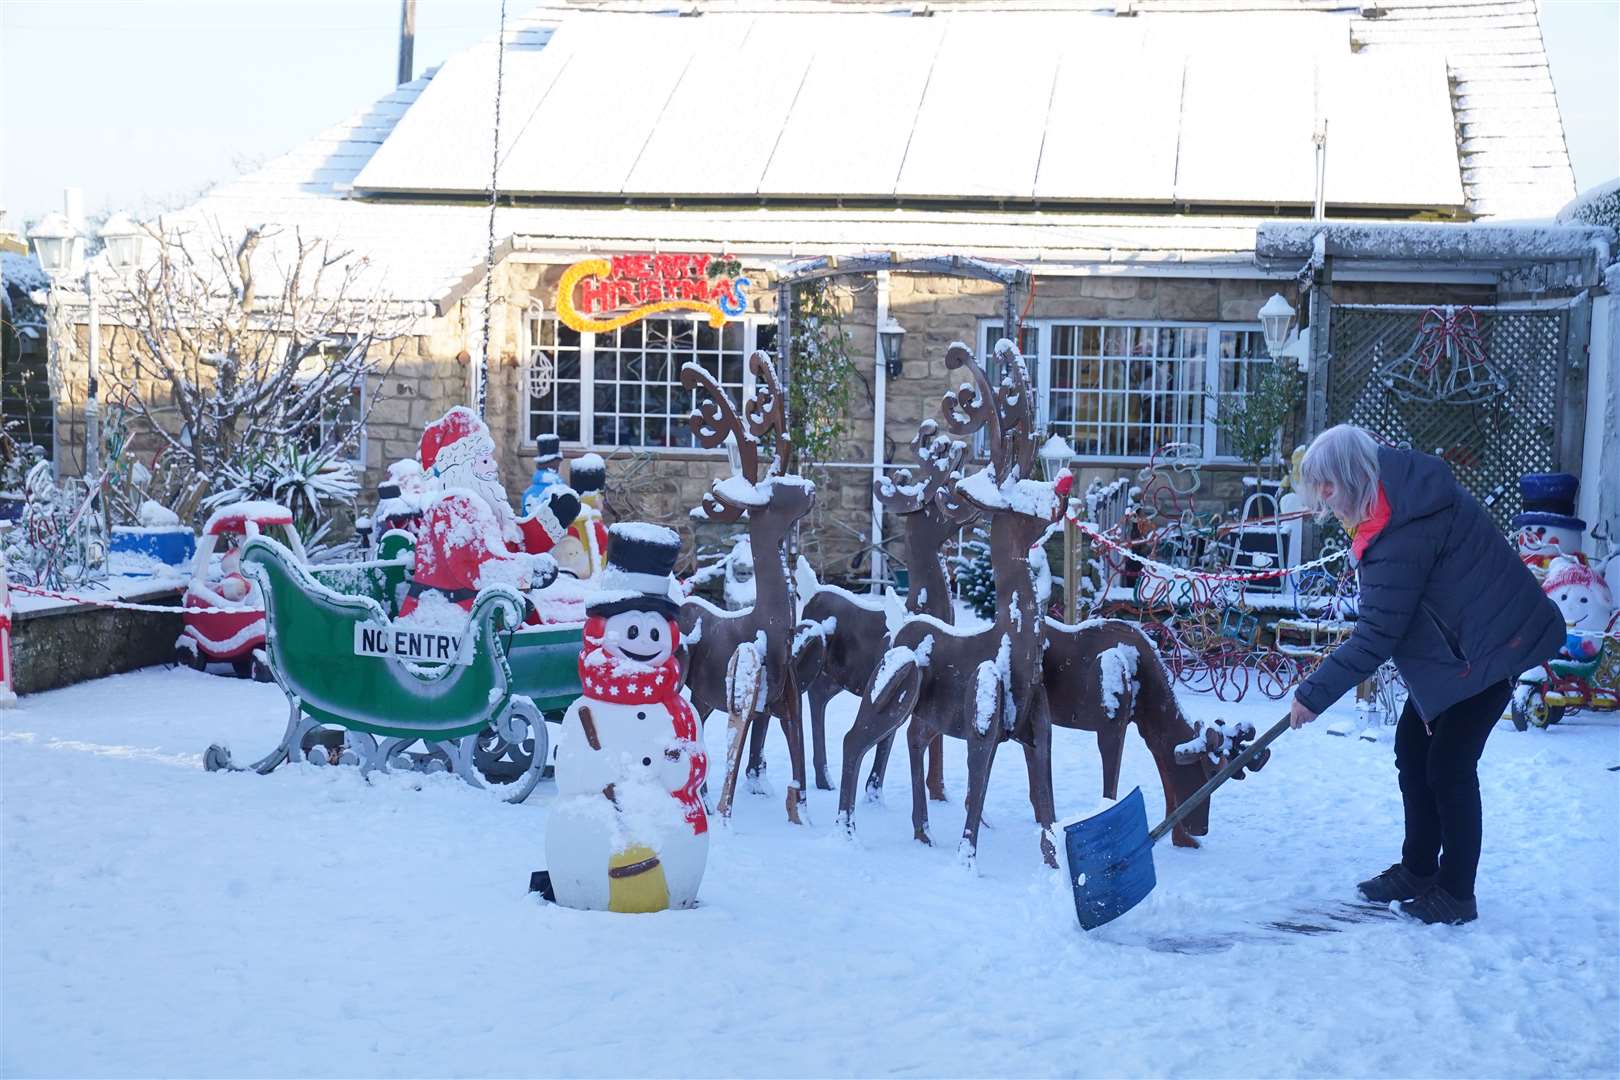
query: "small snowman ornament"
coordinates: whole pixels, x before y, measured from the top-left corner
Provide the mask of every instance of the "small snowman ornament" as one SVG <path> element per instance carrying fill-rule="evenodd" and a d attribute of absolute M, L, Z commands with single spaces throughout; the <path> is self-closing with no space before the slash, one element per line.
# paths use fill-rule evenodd
<path fill-rule="evenodd" d="M 1568 659 L 1580 662 L 1595 660 L 1601 650 L 1602 638 L 1614 612 L 1613 598 L 1607 582 L 1591 566 L 1572 558 L 1565 557 L 1552 560 L 1542 589 L 1557 605 L 1566 623 L 1567 635 L 1562 654 Z"/>
<path fill-rule="evenodd" d="M 552 892 L 560 905 L 586 909 L 641 912 L 694 906 L 706 864 L 709 829 L 699 793 L 707 769 L 695 713 L 680 692 L 677 588 L 671 574 L 680 551 L 679 535 L 665 527 L 623 522 L 609 529 L 608 564 L 589 604 L 579 665 L 583 694 L 567 711 L 560 734 L 555 767 L 558 794 L 547 821 L 546 850 Z"/>

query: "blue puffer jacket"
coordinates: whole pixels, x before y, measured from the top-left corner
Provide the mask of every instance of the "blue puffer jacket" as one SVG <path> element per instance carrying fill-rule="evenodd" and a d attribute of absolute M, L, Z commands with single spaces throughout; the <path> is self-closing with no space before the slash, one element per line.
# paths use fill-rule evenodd
<path fill-rule="evenodd" d="M 1565 636 L 1563 617 L 1475 498 L 1457 484 L 1447 463 L 1417 451 L 1379 449 L 1380 482 L 1390 507 L 1389 521 L 1366 548 L 1358 568 L 1360 587 L 1358 619 L 1350 636 L 1327 657 L 1295 694 L 1305 707 L 1319 714 L 1393 656 L 1419 715 L 1426 720 L 1504 678 L 1513 677 L 1556 654 Z"/>

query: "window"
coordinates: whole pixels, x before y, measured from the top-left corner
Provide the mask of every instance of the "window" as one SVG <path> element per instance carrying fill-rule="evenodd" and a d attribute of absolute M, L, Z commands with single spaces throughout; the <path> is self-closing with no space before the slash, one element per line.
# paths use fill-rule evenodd
<path fill-rule="evenodd" d="M 576 333 L 551 316 L 533 314 L 526 320 L 528 369 L 533 376 L 524 386 L 528 398 L 526 442 L 553 431 L 564 441 L 599 447 L 691 448 L 695 443 L 687 422 L 695 396 L 681 386 L 681 370 L 686 363 L 696 362 L 712 374 L 737 399 L 751 387 L 746 358 L 756 349 L 772 350 L 775 339 L 775 323 L 756 319 L 737 320 L 716 330 L 700 315 L 647 318 L 607 333 Z"/>
<path fill-rule="evenodd" d="M 317 420 L 305 427 L 299 441 L 302 449 L 308 453 L 324 445 L 334 444 L 339 448 L 334 459 L 347 462 L 361 468 L 365 466 L 364 394 L 363 386 L 357 385 L 350 388 L 347 397 L 328 403 Z"/>
<path fill-rule="evenodd" d="M 1066 439 L 1082 458 L 1145 460 L 1161 445 L 1175 441 L 1198 446 L 1206 459 L 1231 456 L 1216 423 L 1215 391 L 1243 392 L 1257 375 L 1256 365 L 1270 363 L 1259 328 L 1248 325 L 1195 324 L 1164 322 L 1029 320 L 1022 327 L 1021 344 L 1038 390 L 1038 419 L 1045 429 Z M 1004 335 L 1000 321 L 981 323 L 980 356 L 989 359 L 995 341 Z"/>

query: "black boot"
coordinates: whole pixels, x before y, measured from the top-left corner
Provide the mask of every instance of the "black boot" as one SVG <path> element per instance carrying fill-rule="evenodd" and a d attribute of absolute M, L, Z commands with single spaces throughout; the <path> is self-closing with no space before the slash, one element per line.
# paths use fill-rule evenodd
<path fill-rule="evenodd" d="M 1426 924 L 1459 925 L 1476 920 L 1478 916 L 1476 902 L 1472 899 L 1459 899 L 1437 885 L 1416 899 L 1396 904 L 1396 910 L 1399 915 Z"/>
<path fill-rule="evenodd" d="M 1438 875 L 1419 875 L 1410 871 L 1401 863 L 1397 863 L 1376 876 L 1360 883 L 1357 888 L 1360 896 L 1370 903 L 1386 904 L 1393 901 L 1405 901 L 1417 898 L 1434 886 Z"/>

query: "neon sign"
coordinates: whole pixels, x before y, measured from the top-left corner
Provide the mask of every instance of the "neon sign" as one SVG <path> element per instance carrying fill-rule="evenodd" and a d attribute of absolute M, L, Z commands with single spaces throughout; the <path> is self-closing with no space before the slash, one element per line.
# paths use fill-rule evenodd
<path fill-rule="evenodd" d="M 640 253 L 582 260 L 568 267 L 560 278 L 555 306 L 560 321 L 578 332 L 606 333 L 657 313 L 669 311 L 694 311 L 708 315 L 709 326 L 718 328 L 747 309 L 746 290 L 752 282 L 741 274 L 741 263 L 727 256 L 715 257 L 704 254 L 652 254 Z"/>

